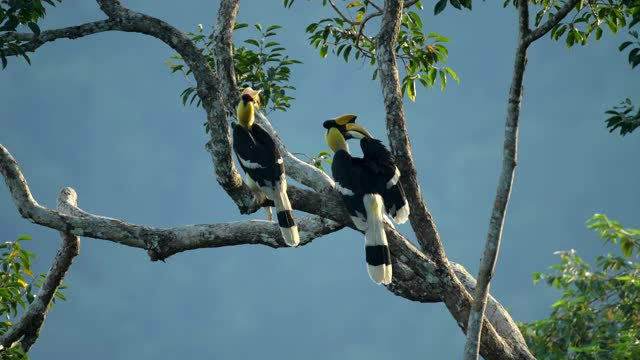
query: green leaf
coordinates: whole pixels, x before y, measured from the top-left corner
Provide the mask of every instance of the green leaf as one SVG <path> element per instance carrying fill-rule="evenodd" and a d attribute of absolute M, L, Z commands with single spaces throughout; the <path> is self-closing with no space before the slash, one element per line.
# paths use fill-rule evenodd
<path fill-rule="evenodd" d="M 460 81 L 458 75 L 450 68 L 449 67 L 445 67 L 444 69 L 458 84 Z"/>
<path fill-rule="evenodd" d="M 328 46 L 329 45 L 325 44 L 320 48 L 320 57 L 322 58 L 326 58 L 328 51 Z"/>
<path fill-rule="evenodd" d="M 595 38 L 597 40 L 598 40 L 602 37 L 603 31 L 601 27 L 599 27 L 596 29 Z"/>
<path fill-rule="evenodd" d="M 257 40 L 253 39 L 247 39 L 245 40 L 244 41 L 244 42 L 255 46 L 258 47 L 260 46 L 259 42 Z"/>
<path fill-rule="evenodd" d="M 461 9 L 462 7 L 462 6 L 459 0 L 450 0 L 451 5 L 455 7 L 457 9 Z"/>
<path fill-rule="evenodd" d="M 411 101 L 415 101 L 416 93 L 416 87 L 415 80 L 408 80 L 406 84 L 406 92 L 408 96 Z"/>
<path fill-rule="evenodd" d="M 346 47 L 343 54 L 343 57 L 346 62 L 348 62 L 350 51 L 351 53 L 352 47 L 350 45 Z"/>
<path fill-rule="evenodd" d="M 261 32 L 263 31 L 261 24 L 257 23 L 254 25 L 257 30 Z"/>
<path fill-rule="evenodd" d="M 32 31 L 36 37 L 39 36 L 41 31 L 38 25 L 34 22 L 28 22 L 27 25 Z"/>
<path fill-rule="evenodd" d="M 623 51 L 626 47 L 630 46 L 633 43 L 630 41 L 626 41 L 622 43 L 619 47 L 619 51 Z"/>
<path fill-rule="evenodd" d="M 16 240 L 21 241 L 25 241 L 32 240 L 32 237 L 28 235 L 25 235 L 21 236 Z"/>
<path fill-rule="evenodd" d="M 270 32 L 275 30 L 280 29 L 283 27 L 279 25 L 272 25 L 267 28 L 266 32 Z"/>
<path fill-rule="evenodd" d="M 620 244 L 621 250 L 623 254 L 626 258 L 630 258 L 632 255 L 633 249 L 634 247 L 632 242 L 625 238 L 623 238 Z"/>
<path fill-rule="evenodd" d="M 248 27 L 248 24 L 246 23 L 236 23 L 234 26 L 234 30 L 236 30 Z"/>
<path fill-rule="evenodd" d="M 445 9 L 447 4 L 447 0 L 439 0 L 436 4 L 434 8 L 434 15 L 438 15 L 440 13 Z"/>

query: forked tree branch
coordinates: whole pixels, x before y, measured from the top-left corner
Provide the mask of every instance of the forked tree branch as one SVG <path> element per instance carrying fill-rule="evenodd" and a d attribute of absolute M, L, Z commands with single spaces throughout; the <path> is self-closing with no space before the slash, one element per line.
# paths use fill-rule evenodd
<path fill-rule="evenodd" d="M 20 345 L 24 352 L 28 352 L 31 347 L 38 338 L 52 301 L 72 263 L 74 258 L 79 254 L 80 241 L 79 237 L 64 231 L 60 231 L 62 242 L 39 292 L 20 319 L 0 338 L 0 344 L 5 347 L 10 347 L 15 341 L 20 341 Z M 65 210 L 61 208 L 63 203 L 67 203 L 77 205 L 77 199 L 75 192 L 71 192 L 67 187 L 60 192 L 58 199 L 58 207 L 61 212 Z"/>
<path fill-rule="evenodd" d="M 525 43 L 530 44 L 546 34 L 555 26 L 567 16 L 570 11 L 574 9 L 581 0 L 567 0 L 567 2 L 556 12 L 554 16 L 549 19 L 543 24 L 539 25 L 539 26 L 528 33 L 524 40 Z"/>
<path fill-rule="evenodd" d="M 263 204 L 256 204 L 250 191 L 243 185 L 232 159 L 227 115 L 236 89 L 231 50 L 232 27 L 237 13 L 237 0 L 223 0 L 217 18 L 225 24 L 218 24 L 217 33 L 222 44 L 216 47 L 217 57 L 223 62 L 216 66 L 218 73 L 213 72 L 199 49 L 179 31 L 163 21 L 125 8 L 117 0 L 96 0 L 110 19 L 74 27 L 50 31 L 48 38 L 31 38 L 32 49 L 61 37 L 74 38 L 102 31 L 122 31 L 143 33 L 160 39 L 180 54 L 192 71 L 197 82 L 197 89 L 207 115 L 212 137 L 209 143 L 218 181 L 244 214 L 257 210 Z M 386 40 L 378 48 L 379 55 L 393 58 L 388 67 L 383 70 L 385 78 L 396 82 L 391 87 L 383 89 L 391 147 L 397 156 L 407 155 L 399 160 L 405 189 L 414 188 L 408 192 L 413 212 L 412 227 L 427 224 L 415 233 L 429 255 L 425 255 L 391 227 L 386 228 L 396 272 L 389 290 L 408 299 L 425 302 L 444 301 L 459 325 L 465 327 L 470 305 L 469 291 L 474 287 L 474 279 L 460 266 L 448 262 L 428 210 L 422 201 L 411 156 L 392 45 L 394 40 Z M 264 221 L 247 221 L 238 223 L 195 225 L 164 229 L 136 225 L 87 213 L 70 203 L 63 203 L 59 210 L 48 209 L 38 204 L 33 198 L 17 165 L 7 150 L 0 146 L 0 169 L 20 213 L 30 221 L 74 235 L 104 239 L 147 250 L 153 260 L 162 259 L 178 252 L 197 248 L 249 244 L 261 244 L 273 247 L 283 246 L 276 224 Z M 266 119 L 259 115 L 258 120 L 276 138 L 285 159 L 288 174 L 317 191 L 289 187 L 289 195 L 294 208 L 312 214 L 299 219 L 303 242 L 344 227 L 354 227 L 336 191 L 326 191 L 333 188 L 333 182 L 328 176 L 291 155 Z M 490 298 L 490 311 L 487 316 L 491 322 L 485 324 L 485 338 L 482 343 L 487 358 L 525 359 L 530 358 L 519 331 L 507 313 L 494 299 Z M 380 31 L 379 40 L 397 31 L 403 7 L 396 1 L 386 1 L 383 20 L 384 31 Z M 413 174 L 413 178 L 406 180 L 407 174 Z"/>
<path fill-rule="evenodd" d="M 505 124 L 502 167 L 499 179 L 484 250 L 479 269 L 471 312 L 469 316 L 464 354 L 464 360 L 476 360 L 480 349 L 481 333 L 483 326 L 482 320 L 486 305 L 490 286 L 499 252 L 507 209 L 511 193 L 517 160 L 518 131 L 520 110 L 522 99 L 524 74 L 526 67 L 526 59 L 528 46 L 545 34 L 565 17 L 577 4 L 578 0 L 569 0 L 554 16 L 541 26 L 531 31 L 529 27 L 529 6 L 528 1 L 518 0 L 519 23 L 518 44 L 515 54 L 515 61 L 511 85 L 508 97 L 507 114 Z"/>
<path fill-rule="evenodd" d="M 265 221 L 249 221 L 221 224 L 195 225 L 164 229 L 126 223 L 122 221 L 88 213 L 80 209 L 72 201 L 60 201 L 58 211 L 41 207 L 33 197 L 26 181 L 16 162 L 5 148 L 0 145 L 0 171 L 19 211 L 27 220 L 53 229 L 64 230 L 73 235 L 79 235 L 112 241 L 124 245 L 147 250 L 151 260 L 163 259 L 182 251 L 246 244 L 258 244 L 276 248 L 288 248 L 282 241 L 276 224 Z M 425 302 L 441 302 L 444 290 L 433 262 L 395 230 L 386 228 L 395 267 L 394 280 L 388 289 L 397 295 L 414 301 Z M 303 244 L 309 243 L 315 238 L 351 225 L 338 223 L 326 218 L 332 216 L 343 221 L 349 218 L 337 194 L 322 194 L 301 190 L 294 190 L 291 194 L 293 205 L 302 203 L 301 210 L 323 214 L 324 216 L 308 215 L 300 219 L 301 239 Z M 490 298 L 488 318 L 505 337 L 517 339 L 519 335 L 509 315 L 495 299 Z M 459 264 L 451 264 L 468 289 L 475 287 L 475 280 Z M 66 199 L 74 199 L 76 195 L 72 189 L 65 188 Z M 358 241 L 361 236 L 354 236 Z M 462 322 L 461 316 L 457 321 Z"/>

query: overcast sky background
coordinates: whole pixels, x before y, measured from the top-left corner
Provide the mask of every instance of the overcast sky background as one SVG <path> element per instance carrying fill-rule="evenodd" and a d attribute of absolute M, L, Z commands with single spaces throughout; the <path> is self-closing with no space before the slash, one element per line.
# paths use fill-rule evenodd
<path fill-rule="evenodd" d="M 66 281 L 68 301 L 56 304 L 31 355 L 32 359 L 250 359 L 384 359 L 397 358 L 460 359 L 465 338 L 443 304 L 417 304 L 398 297 L 369 281 L 363 260 L 362 235 L 347 229 L 295 250 L 249 246 L 191 251 L 171 257 L 165 262 L 150 262 L 144 251 L 86 237 Z M 61 40 L 45 45 L 32 56 L 32 67 L 14 58 L 0 76 L 0 140 L 19 162 L 38 202 L 54 208 L 57 192 L 66 185 L 78 190 L 80 207 L 90 212 L 135 223 L 164 227 L 262 218 L 263 212 L 244 217 L 216 183 L 210 157 L 205 150 L 204 111 L 182 105 L 178 96 L 188 83 L 163 65 L 174 52 L 160 41 L 140 34 L 103 33 L 76 40 Z M 640 133 L 622 137 L 606 132 L 603 112 L 625 97 L 639 98 L 640 80 L 616 47 L 626 37 L 607 35 L 600 42 L 570 49 L 545 37 L 530 48 L 521 120 L 519 161 L 492 292 L 519 322 L 545 317 L 558 294 L 542 285 L 533 286 L 530 274 L 558 261 L 555 250 L 574 248 L 588 259 L 610 249 L 585 228 L 585 220 L 598 211 L 637 229 L 640 225 L 639 168 Z M 427 204 L 432 211 L 450 259 L 477 273 L 501 162 L 503 129 L 516 37 L 516 11 L 501 8 L 501 2 L 476 2 L 473 12 L 451 9 L 433 18 L 431 1 L 422 13 L 426 32 L 435 31 L 451 39 L 449 64 L 461 77 L 460 85 L 451 82 L 446 91 L 419 89 L 416 103 L 405 102 L 413 150 Z M 282 9 L 281 1 L 241 1 L 239 22 L 283 25 L 279 40 L 302 65 L 293 67 L 292 84 L 298 88 L 290 111 L 269 116 L 291 151 L 313 154 L 325 149 L 321 121 L 343 113 L 354 113 L 376 137 L 385 138 L 382 98 L 378 81 L 372 81 L 369 65 L 333 58 L 322 59 L 307 43 L 306 25 L 329 14 L 318 2 L 297 1 L 291 10 Z M 58 232 L 31 224 L 19 217 L 7 190 L 0 189 L 0 235 L 5 242 L 27 233 L 35 237 L 28 247 L 38 254 L 37 270 L 45 272 L 59 244 Z M 201 23 L 208 29 L 214 23 L 218 1 L 154 2 L 124 0 L 124 5 L 160 18 L 187 32 Z M 94 2 L 67 1 L 50 11 L 42 29 L 74 25 L 105 18 Z M 400 230 L 410 235 L 410 227 L 402 224 Z M 238 36 L 255 35 L 245 28 Z"/>

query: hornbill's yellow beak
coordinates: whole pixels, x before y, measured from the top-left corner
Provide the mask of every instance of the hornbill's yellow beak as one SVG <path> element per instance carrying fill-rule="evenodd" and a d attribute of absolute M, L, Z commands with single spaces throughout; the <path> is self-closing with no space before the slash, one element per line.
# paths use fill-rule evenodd
<path fill-rule="evenodd" d="M 337 117 L 333 119 L 328 120 L 323 123 L 323 127 L 329 130 L 335 128 L 339 130 L 342 135 L 345 139 L 360 138 L 367 137 L 372 138 L 371 134 L 365 129 L 361 126 L 355 123 L 356 115 L 350 114 L 346 114 Z"/>

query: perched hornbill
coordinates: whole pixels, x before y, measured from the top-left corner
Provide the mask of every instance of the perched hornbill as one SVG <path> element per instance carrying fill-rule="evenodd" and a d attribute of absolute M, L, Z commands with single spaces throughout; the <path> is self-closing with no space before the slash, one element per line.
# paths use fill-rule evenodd
<path fill-rule="evenodd" d="M 256 196 L 258 201 L 263 201 L 265 197 L 273 201 L 277 212 L 277 217 L 281 232 L 286 244 L 290 246 L 297 246 L 299 242 L 299 235 L 297 226 L 294 219 L 291 205 L 287 195 L 287 185 L 283 159 L 271 136 L 261 127 L 254 123 L 254 115 L 260 104 L 259 97 L 260 92 L 248 87 L 242 92 L 240 101 L 237 107 L 237 116 L 238 124 L 233 123 L 233 147 L 241 166 L 246 174 L 246 182 Z"/>
<path fill-rule="evenodd" d="M 326 138 L 327 144 L 334 152 L 332 172 L 336 184 L 336 188 L 341 195 L 355 226 L 360 230 L 365 232 L 365 249 L 369 275 L 373 281 L 379 284 L 389 284 L 392 279 L 392 272 L 389 248 L 384 228 L 384 210 L 399 224 L 406 222 L 409 214 L 409 206 L 399 179 L 401 174 L 395 165 L 393 157 L 380 141 L 372 137 L 367 130 L 355 123 L 356 115 L 343 115 L 334 119 L 325 121 L 323 125 L 327 129 Z M 360 139 L 363 158 L 351 157 L 346 139 Z"/>

